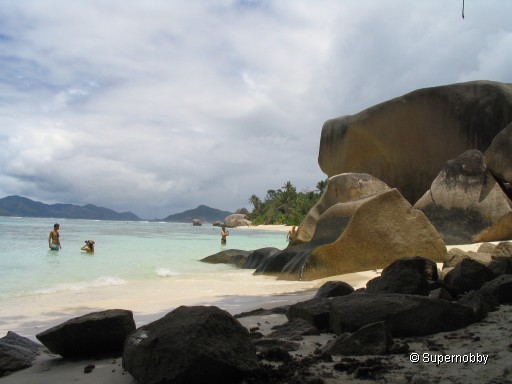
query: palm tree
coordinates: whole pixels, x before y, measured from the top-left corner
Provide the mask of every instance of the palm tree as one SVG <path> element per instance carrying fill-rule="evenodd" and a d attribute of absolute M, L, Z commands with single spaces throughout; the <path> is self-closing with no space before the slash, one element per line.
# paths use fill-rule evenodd
<path fill-rule="evenodd" d="M 320 195 L 322 195 L 324 192 L 328 184 L 328 180 L 326 179 L 327 180 L 322 180 L 317 183 L 316 186 L 317 189 Z"/>
<path fill-rule="evenodd" d="M 249 203 L 253 205 L 254 209 L 253 208 L 253 212 L 257 214 L 260 211 L 262 202 L 260 198 L 257 196 L 253 194 L 249 199 Z"/>

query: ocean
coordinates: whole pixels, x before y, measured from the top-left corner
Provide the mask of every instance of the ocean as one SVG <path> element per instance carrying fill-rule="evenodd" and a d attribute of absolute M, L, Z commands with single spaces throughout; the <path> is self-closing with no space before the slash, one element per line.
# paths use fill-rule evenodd
<path fill-rule="evenodd" d="M 268 304 L 270 295 L 276 305 L 289 298 L 278 296 L 311 291 L 316 285 L 311 282 L 286 281 L 267 276 L 254 276 L 252 270 L 237 269 L 231 265 L 202 263 L 198 260 L 225 249 L 252 250 L 265 247 L 285 248 L 287 232 L 245 228 L 230 229 L 227 245 L 220 245 L 220 228 L 209 225 L 197 226 L 190 224 L 142 221 L 138 222 L 0 217 L 0 242 L 4 245 L 0 255 L 0 337 L 10 330 L 31 338 L 43 329 L 72 317 L 98 310 L 120 308 L 132 310 L 139 326 L 181 305 L 216 305 L 232 313 L 259 307 L 263 302 Z M 56 221 L 60 224 L 61 251 L 51 251 L 48 247 L 48 235 Z M 95 252 L 90 254 L 80 250 L 85 241 L 90 239 L 96 242 Z"/>

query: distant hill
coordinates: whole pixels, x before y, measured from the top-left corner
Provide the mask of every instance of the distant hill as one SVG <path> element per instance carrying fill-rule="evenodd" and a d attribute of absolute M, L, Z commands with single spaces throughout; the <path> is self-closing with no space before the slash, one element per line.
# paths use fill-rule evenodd
<path fill-rule="evenodd" d="M 225 217 L 230 215 L 233 213 L 226 211 L 219 210 L 204 205 L 200 205 L 196 208 L 179 213 L 170 215 L 166 217 L 163 221 L 174 222 L 178 222 L 185 223 L 192 222 L 193 219 L 198 219 L 203 222 L 207 222 L 212 223 L 216 221 L 220 221 L 223 222 Z"/>
<path fill-rule="evenodd" d="M 110 209 L 100 207 L 90 204 L 84 206 L 80 206 L 69 204 L 55 204 L 49 205 L 19 196 L 10 196 L 0 199 L 0 216 L 38 217 L 48 217 L 78 219 L 105 220 L 120 220 L 137 221 L 142 219 L 130 212 L 119 213 Z"/>

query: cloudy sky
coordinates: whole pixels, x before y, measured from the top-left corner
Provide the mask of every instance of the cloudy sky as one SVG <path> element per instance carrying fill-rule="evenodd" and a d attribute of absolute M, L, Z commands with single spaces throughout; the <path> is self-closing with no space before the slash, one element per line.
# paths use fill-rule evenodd
<path fill-rule="evenodd" d="M 288 180 L 300 190 L 311 190 L 325 177 L 317 163 L 321 126 L 329 118 L 355 113 L 378 103 L 420 88 L 481 79 L 512 82 L 512 0 L 465 0 L 465 19 L 461 18 L 463 0 L 313 0 L 22 0 L 0 0 L 0 197 L 17 194 L 47 203 L 95 204 L 119 211 L 131 211 L 143 218 L 159 218 L 204 204 L 229 211 L 245 206 L 253 193 L 263 198 L 268 189 L 279 189 Z"/>

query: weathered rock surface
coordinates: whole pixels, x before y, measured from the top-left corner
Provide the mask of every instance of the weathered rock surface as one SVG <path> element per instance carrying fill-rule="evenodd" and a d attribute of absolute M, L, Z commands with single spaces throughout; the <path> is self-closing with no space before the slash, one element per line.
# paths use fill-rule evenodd
<path fill-rule="evenodd" d="M 499 242 L 501 243 L 497 244 L 492 253 L 492 256 L 503 257 L 508 257 L 512 258 L 512 242 Z"/>
<path fill-rule="evenodd" d="M 487 266 L 493 273 L 494 275 L 498 276 L 504 274 L 512 274 L 512 258 L 508 257 L 503 257 L 497 256 L 499 257 L 493 257 L 493 259 Z"/>
<path fill-rule="evenodd" d="M 475 321 L 475 317 L 471 308 L 440 299 L 436 299 L 413 295 L 393 294 L 354 294 L 325 300 L 330 300 L 329 317 L 330 328 L 337 334 L 341 334 L 345 332 L 353 332 L 366 325 L 381 321 L 385 322 L 393 337 L 406 336 L 419 336 L 458 329 L 468 325 Z"/>
<path fill-rule="evenodd" d="M 322 350 L 323 353 L 335 355 L 348 356 L 377 355 L 386 355 L 390 353 L 391 348 L 394 343 L 393 338 L 384 321 L 380 321 L 362 327 L 354 333 L 344 333 L 334 340 L 328 343 Z"/>
<path fill-rule="evenodd" d="M 241 250 L 235 249 L 226 249 L 228 250 L 223 250 L 215 254 L 206 257 L 200 260 L 200 261 L 213 264 L 230 264 L 235 265 L 241 268 L 245 267 L 248 258 L 252 251 Z"/>
<path fill-rule="evenodd" d="M 37 339 L 52 352 L 68 358 L 90 357 L 106 355 L 121 356 L 124 343 L 129 334 L 135 330 L 135 324 L 132 311 L 119 309 L 113 309 L 88 314 L 71 319 L 61 324 L 44 331 L 36 335 Z"/>
<path fill-rule="evenodd" d="M 485 253 L 480 251 L 476 252 L 468 251 L 464 251 L 458 248 L 451 248 L 447 253 L 446 259 L 443 265 L 443 269 L 455 267 L 457 265 L 464 259 L 469 258 L 479 262 L 485 265 L 489 264 L 492 260 L 492 255 L 489 253 Z"/>
<path fill-rule="evenodd" d="M 328 281 L 321 286 L 317 291 L 314 298 L 325 298 L 330 297 L 343 296 L 354 292 L 354 288 L 349 284 L 342 281 Z"/>
<path fill-rule="evenodd" d="M 277 338 L 293 340 L 302 340 L 302 336 L 313 335 L 319 335 L 320 331 L 309 322 L 305 320 L 300 318 L 296 318 L 281 325 L 276 327 L 267 337 L 270 338 Z"/>
<path fill-rule="evenodd" d="M 476 291 L 471 291 L 463 295 L 457 302 L 458 304 L 470 307 L 473 311 L 477 320 L 481 320 L 491 311 L 495 310 L 495 309 L 499 303 L 497 298 L 491 293 L 485 290 L 480 290 Z"/>
<path fill-rule="evenodd" d="M 324 224 L 322 228 L 316 235 L 316 241 L 323 243 L 333 241 L 340 236 L 354 212 L 364 201 L 364 199 L 375 194 L 390 190 L 390 188 L 382 181 L 370 175 L 361 173 L 345 173 L 330 177 L 324 192 L 319 200 L 308 213 L 304 219 L 300 224 L 294 239 L 293 244 L 305 243 L 311 241 L 317 229 L 317 225 L 320 218 L 328 209 L 339 203 L 345 203 L 341 206 L 339 206 L 337 214 L 333 214 L 333 221 L 335 225 L 330 226 L 327 219 L 324 216 Z M 326 239 L 319 239 L 320 236 Z"/>
<path fill-rule="evenodd" d="M 173 383 L 177 384 L 184 383 L 190 384 L 199 383 L 238 383 L 244 378 L 253 374 L 259 368 L 255 347 L 250 341 L 249 332 L 235 319 L 228 313 L 216 307 L 204 307 L 200 306 L 190 307 L 181 306 L 160 319 L 137 329 L 126 341 L 123 357 L 123 367 L 139 382 L 147 384 Z"/>
<path fill-rule="evenodd" d="M 424 194 L 422 198 L 417 201 L 413 208 L 422 210 L 439 232 L 446 244 L 464 244 L 474 242 L 505 240 L 512 238 L 512 203 L 494 177 L 487 169 L 481 152 L 477 150 L 468 150 L 447 163 L 433 182 L 429 191 Z"/>
<path fill-rule="evenodd" d="M 272 247 L 267 247 L 251 251 L 232 249 L 224 250 L 212 255 L 206 257 L 200 260 L 200 261 L 213 264 L 231 264 L 240 268 L 251 269 L 256 269 L 270 258 L 281 251 L 280 249 Z"/>
<path fill-rule="evenodd" d="M 311 251 L 299 253 L 292 259 L 279 271 L 274 270 L 271 264 L 267 267 L 269 272 L 280 272 L 284 274 L 292 274 L 304 280 L 311 280 L 334 275 L 383 268 L 392 262 L 403 257 L 419 255 L 436 262 L 442 262 L 446 254 L 446 248 L 438 233 L 422 212 L 413 208 L 400 194 L 398 190 L 394 189 L 369 197 L 354 213 L 342 234 L 332 242 L 314 247 Z M 317 233 L 322 226 L 325 214 L 319 219 Z M 317 242 L 314 236 L 310 243 L 313 247 Z M 330 216 L 326 221 L 331 222 Z M 341 204 L 336 204 L 332 209 Z"/>
<path fill-rule="evenodd" d="M 456 289 L 462 293 L 480 289 L 484 283 L 494 279 L 495 275 L 491 270 L 481 263 L 469 258 L 463 260 L 456 266 L 445 276 L 444 280 L 447 285 Z"/>
<path fill-rule="evenodd" d="M 497 299 L 499 303 L 512 303 L 512 275 L 508 274 L 504 274 L 506 275 L 501 275 L 492 280 L 487 282 L 481 287 L 480 291 L 489 293 L 493 295 Z"/>
<path fill-rule="evenodd" d="M 473 81 L 417 90 L 402 96 L 374 106 L 352 116 L 346 116 L 326 121 L 322 129 L 319 153 L 319 166 L 329 177 L 346 172 L 359 172 L 371 174 L 390 186 L 398 189 L 409 202 L 414 203 L 428 190 L 432 182 L 446 161 L 455 157 L 469 149 L 484 151 L 489 147 L 494 137 L 512 121 L 512 84 L 484 81 Z M 511 148 L 505 144 L 502 148 Z"/>
<path fill-rule="evenodd" d="M 307 321 L 316 328 L 321 331 L 325 331 L 330 329 L 329 319 L 330 301 L 334 298 L 314 298 L 312 299 L 296 303 L 290 306 L 286 314 L 287 318 L 291 321 L 295 319 L 303 319 Z"/>
<path fill-rule="evenodd" d="M 195 226 L 202 226 L 202 221 L 199 219 L 193 219 L 192 223 L 194 227 Z"/>
<path fill-rule="evenodd" d="M 377 277 L 369 281 L 366 286 L 366 293 L 398 293 L 420 295 L 429 296 L 430 288 L 429 282 L 438 280 L 437 265 L 432 261 L 418 256 L 414 257 L 403 258 L 395 261 L 385 268 L 383 270 L 380 277 Z"/>
<path fill-rule="evenodd" d="M 256 269 L 270 258 L 281 251 L 280 249 L 272 247 L 267 247 L 252 251 L 249 255 L 245 267 L 247 269 Z"/>
<path fill-rule="evenodd" d="M 226 217 L 225 216 L 224 223 L 223 223 L 226 227 L 233 228 L 240 226 L 250 226 L 251 222 L 245 218 L 248 216 L 245 214 L 233 214 Z"/>
<path fill-rule="evenodd" d="M 9 331 L 6 336 L 2 337 L 0 340 L 0 377 L 7 373 L 9 373 L 23 369 L 31 366 L 39 353 L 42 346 L 32 341 L 13 332 Z"/>
<path fill-rule="evenodd" d="M 485 162 L 495 177 L 503 184 L 507 184 L 509 197 L 511 197 L 512 189 L 511 190 L 512 178 L 512 123 L 511 123 L 495 136 L 490 145 L 484 152 Z"/>

